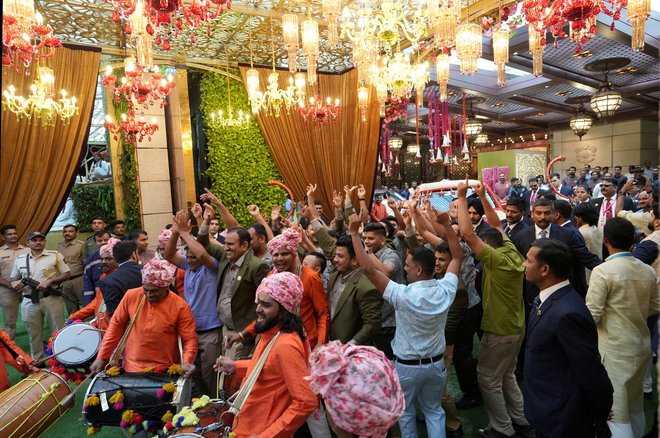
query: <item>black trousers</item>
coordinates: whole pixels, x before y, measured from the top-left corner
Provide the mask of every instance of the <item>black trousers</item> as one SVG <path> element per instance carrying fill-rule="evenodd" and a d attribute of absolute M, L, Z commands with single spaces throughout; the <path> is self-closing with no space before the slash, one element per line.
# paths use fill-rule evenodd
<path fill-rule="evenodd" d="M 477 378 L 476 368 L 477 362 L 473 356 L 474 334 L 480 332 L 480 327 L 483 311 L 482 304 L 480 303 L 466 310 L 463 318 L 457 325 L 454 341 L 453 364 L 456 372 L 459 385 L 464 394 L 476 395 L 480 394 Z"/>

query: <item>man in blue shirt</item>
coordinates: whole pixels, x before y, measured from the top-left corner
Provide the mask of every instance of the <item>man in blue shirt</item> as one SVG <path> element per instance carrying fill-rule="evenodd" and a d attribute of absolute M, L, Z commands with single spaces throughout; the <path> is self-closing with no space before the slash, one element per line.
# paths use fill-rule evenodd
<path fill-rule="evenodd" d="M 217 358 L 221 353 L 222 339 L 222 325 L 218 317 L 216 309 L 218 260 L 208 254 L 204 248 L 191 234 L 191 228 L 188 222 L 188 213 L 186 209 L 178 212 L 173 219 L 172 234 L 164 250 L 164 257 L 171 263 L 186 271 L 184 282 L 184 298 L 190 307 L 195 318 L 198 341 L 198 350 L 195 362 L 196 368 L 192 376 L 195 387 L 197 393 L 216 397 L 218 388 L 217 375 L 212 368 Z M 180 236 L 186 244 L 185 257 L 177 249 L 177 243 Z"/>
<path fill-rule="evenodd" d="M 85 258 L 85 267 L 83 273 L 83 306 L 87 305 L 94 299 L 100 278 L 102 273 L 101 268 L 101 264 L 99 251 L 98 250 Z M 92 237 L 94 237 L 97 247 L 99 248 L 107 243 L 110 238 L 110 233 L 105 230 L 95 231 Z"/>
<path fill-rule="evenodd" d="M 396 368 L 406 401 L 406 409 L 399 422 L 403 438 L 417 437 L 416 416 L 416 400 L 424 413 L 428 437 L 445 437 L 445 414 L 441 404 L 441 396 L 445 389 L 447 374 L 443 360 L 445 345 L 444 330 L 449 308 L 455 297 L 461 265 L 462 250 L 447 213 L 437 214 L 437 221 L 444 227 L 452 258 L 444 278 L 440 280 L 433 279 L 435 264 L 434 251 L 423 247 L 413 249 L 407 257 L 404 268 L 409 284 L 403 285 L 390 280 L 386 274 L 377 269 L 374 261 L 367 255 L 358 234 L 361 223 L 357 215 L 351 215 L 349 228 L 358 261 L 365 274 L 383 296 L 395 308 L 396 330 L 392 346 Z M 418 208 L 410 203 L 408 208 Z"/>

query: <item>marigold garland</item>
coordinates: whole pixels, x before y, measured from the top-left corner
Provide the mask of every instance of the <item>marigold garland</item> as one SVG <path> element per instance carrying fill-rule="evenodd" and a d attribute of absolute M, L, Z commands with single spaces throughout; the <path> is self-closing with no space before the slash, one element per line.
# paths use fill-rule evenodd
<path fill-rule="evenodd" d="M 113 409 L 118 410 L 119 410 L 123 409 L 124 405 L 124 397 L 123 392 L 119 389 L 108 401 L 113 404 Z"/>
<path fill-rule="evenodd" d="M 167 369 L 168 374 L 173 375 L 181 375 L 183 372 L 181 365 L 177 364 L 173 364 Z"/>
<path fill-rule="evenodd" d="M 110 376 L 116 376 L 120 374 L 122 370 L 118 367 L 117 366 L 113 366 L 106 370 L 105 373 L 106 374 Z"/>
<path fill-rule="evenodd" d="M 86 431 L 87 435 L 90 436 L 91 436 L 99 432 L 100 432 L 101 428 L 100 426 L 89 426 Z"/>

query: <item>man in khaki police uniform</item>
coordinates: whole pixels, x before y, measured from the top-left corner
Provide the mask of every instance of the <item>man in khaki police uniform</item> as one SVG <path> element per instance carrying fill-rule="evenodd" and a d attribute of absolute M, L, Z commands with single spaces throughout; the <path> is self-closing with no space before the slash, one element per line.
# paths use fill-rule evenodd
<path fill-rule="evenodd" d="M 63 256 L 65 262 L 69 268 L 71 277 L 62 283 L 62 291 L 65 301 L 65 306 L 69 315 L 75 312 L 83 305 L 83 281 L 84 261 L 82 257 L 84 242 L 77 239 L 78 233 L 78 226 L 71 224 L 66 224 L 63 229 L 63 233 L 64 241 L 59 243 L 57 247 L 58 252 Z"/>
<path fill-rule="evenodd" d="M 11 339 L 14 339 L 21 293 L 11 287 L 11 273 L 14 265 L 15 257 L 20 254 L 24 254 L 28 252 L 29 248 L 19 244 L 18 239 L 19 234 L 16 226 L 8 224 L 0 227 L 0 233 L 4 240 L 5 244 L 0 247 L 0 306 L 2 307 L 4 323 L 4 329 L 9 335 Z"/>
<path fill-rule="evenodd" d="M 94 233 L 106 229 L 106 224 L 105 219 L 99 216 L 97 216 L 92 218 L 90 226 L 92 230 L 92 235 L 88 237 L 84 243 L 83 254 L 83 261 L 86 262 L 89 256 L 99 251 L 99 247 L 97 246 Z"/>
<path fill-rule="evenodd" d="M 28 245 L 30 252 L 17 256 L 11 273 L 12 285 L 15 289 L 21 291 L 23 295 L 21 306 L 21 316 L 27 330 L 30 342 L 31 355 L 36 361 L 44 358 L 43 331 L 43 317 L 47 316 L 51 331 L 57 331 L 63 327 L 65 322 L 63 297 L 52 295 L 46 296 L 48 288 L 57 286 L 57 284 L 70 278 L 70 271 L 62 256 L 56 251 L 45 250 L 46 236 L 38 230 L 28 233 Z M 31 288 L 27 288 L 21 283 L 21 278 L 31 278 L 38 282 L 36 304 L 32 299 Z"/>

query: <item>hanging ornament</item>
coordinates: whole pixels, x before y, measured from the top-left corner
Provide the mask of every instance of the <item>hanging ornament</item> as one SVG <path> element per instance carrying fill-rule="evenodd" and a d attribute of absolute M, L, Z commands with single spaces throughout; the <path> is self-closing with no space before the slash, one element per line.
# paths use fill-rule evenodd
<path fill-rule="evenodd" d="M 395 167 L 399 167 L 400 165 L 399 158 L 399 154 L 396 154 L 395 157 L 394 165 Z"/>
<path fill-rule="evenodd" d="M 437 156 L 436 161 L 438 163 L 443 163 L 444 160 L 443 155 L 441 148 L 438 148 L 437 152 Z"/>

